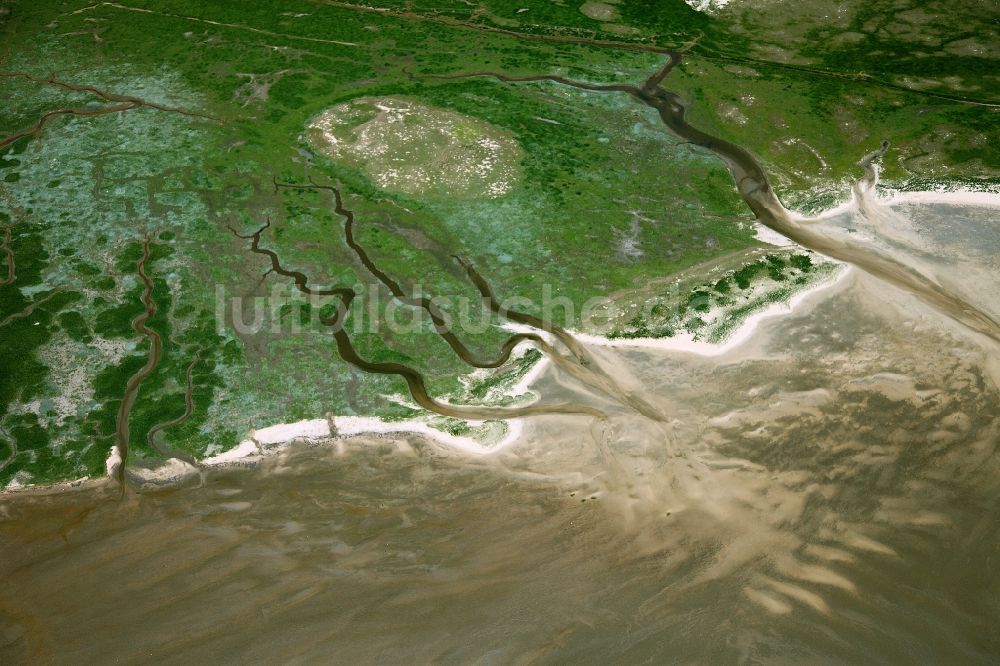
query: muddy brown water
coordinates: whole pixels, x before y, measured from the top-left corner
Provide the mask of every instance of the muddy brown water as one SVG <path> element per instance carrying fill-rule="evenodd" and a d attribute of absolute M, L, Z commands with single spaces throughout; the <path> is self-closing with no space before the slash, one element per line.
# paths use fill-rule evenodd
<path fill-rule="evenodd" d="M 625 386 L 642 386 L 649 401 L 671 419 L 662 423 L 620 409 L 604 423 L 585 416 L 546 416 L 531 420 L 521 441 L 495 456 L 474 458 L 407 436 L 295 446 L 253 468 L 213 469 L 187 487 L 118 495 L 115 485 L 61 493 L 7 496 L 0 500 L 0 660 L 4 663 L 609 663 L 994 663 L 999 657 L 1000 584 L 995 577 L 1000 556 L 1000 416 L 993 349 L 913 297 L 857 272 L 792 315 L 765 321 L 749 343 L 718 358 L 706 358 L 654 350 L 593 348 L 588 351 Z M 608 405 L 551 366 L 537 388 L 549 396 Z"/>
<path fill-rule="evenodd" d="M 850 264 L 887 283 L 917 295 L 953 319 L 981 334 L 1000 342 L 1000 321 L 962 297 L 961 291 L 942 284 L 879 245 L 860 243 L 848 236 L 828 234 L 825 228 L 795 219 L 784 207 L 772 187 L 763 166 L 749 150 L 703 131 L 686 121 L 688 104 L 680 95 L 660 86 L 681 61 L 682 53 L 669 51 L 667 62 L 640 86 L 628 84 L 594 84 L 552 75 L 510 76 L 495 72 L 479 72 L 427 77 L 434 79 L 456 79 L 488 77 L 510 84 L 549 82 L 591 92 L 610 94 L 626 93 L 638 101 L 656 110 L 663 123 L 674 135 L 710 151 L 726 164 L 741 197 L 761 223 L 805 248 Z M 890 142 L 885 140 L 878 151 L 861 157 L 858 170 L 864 172 L 862 180 L 870 190 L 874 185 L 873 160 L 885 154 Z M 407 72 L 413 79 L 420 76 Z"/>
<path fill-rule="evenodd" d="M 659 109 L 667 127 L 725 158 L 744 197 L 761 219 L 794 240 L 863 268 L 790 315 L 765 321 L 750 342 L 720 357 L 706 358 L 652 349 L 586 348 L 586 354 L 623 396 L 641 396 L 653 419 L 626 400 L 610 400 L 607 384 L 582 382 L 564 365 L 553 363 L 535 388 L 549 401 L 586 407 L 582 414 L 540 414 L 514 445 L 492 456 L 473 458 L 414 437 L 358 438 L 291 447 L 253 467 L 206 470 L 187 486 L 120 494 L 114 482 L 68 491 L 0 496 L 0 662 L 5 663 L 797 663 L 996 663 L 1000 658 L 1000 455 L 1000 405 L 995 254 L 975 252 L 996 235 L 996 216 L 927 205 L 905 213 L 910 225 L 868 201 L 842 218 L 801 225 L 786 215 L 750 154 L 685 125 L 682 104 L 653 77 L 648 87 L 622 90 Z M 963 229 L 944 244 L 935 235 L 944 226 Z"/>

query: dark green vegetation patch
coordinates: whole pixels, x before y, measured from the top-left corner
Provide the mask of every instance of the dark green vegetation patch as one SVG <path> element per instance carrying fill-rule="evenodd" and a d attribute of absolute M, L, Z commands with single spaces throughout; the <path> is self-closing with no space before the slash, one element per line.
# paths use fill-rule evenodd
<path fill-rule="evenodd" d="M 365 374 L 342 361 L 324 320 L 337 310 L 335 298 L 310 299 L 251 245 L 254 231 L 286 270 L 308 277 L 309 285 L 349 287 L 357 293 L 346 326 L 359 353 L 370 361 L 407 363 L 423 375 L 433 395 L 505 402 L 497 392 L 539 359 L 533 351 L 467 384 L 458 379 L 470 371 L 427 321 L 394 300 L 345 241 L 345 223 L 327 190 L 277 185 L 337 184 L 355 218 L 354 237 L 378 266 L 408 293 L 434 296 L 476 358 L 493 359 L 508 336 L 453 255 L 469 260 L 498 292 L 532 314 L 550 313 L 559 323 L 576 326 L 583 305 L 722 257 L 736 257 L 742 267 L 694 285 L 671 314 L 654 308 L 615 332 L 625 337 L 709 326 L 704 319 L 723 306 L 737 319 L 762 303 L 745 295 L 765 281 L 778 301 L 820 271 L 804 254 L 758 256 L 749 218 L 723 163 L 670 135 L 653 111 L 619 92 L 587 92 L 551 82 L 504 83 L 493 77 L 551 74 L 593 83 L 640 82 L 664 63 L 664 48 L 685 48 L 684 60 L 665 83 L 686 96 L 692 121 L 761 155 L 790 199 L 837 200 L 859 157 L 889 138 L 888 177 L 966 178 L 989 187 L 997 178 L 995 54 L 979 47 L 996 37 L 972 11 L 946 29 L 926 19 L 940 9 L 921 3 L 847 3 L 842 24 L 828 24 L 821 3 L 783 3 L 795 10 L 756 12 L 736 2 L 713 18 L 678 0 L 628 0 L 602 19 L 579 4 L 493 0 L 474 5 L 429 3 L 216 2 L 130 0 L 122 3 L 13 3 L 0 28 L 7 55 L 0 65 L 0 238 L 0 465 L 0 486 L 102 474 L 129 381 L 141 377 L 129 419 L 131 458 L 201 457 L 232 447 L 249 429 L 331 413 L 412 417 L 405 383 L 396 376 Z M 311 149 L 305 128 L 327 108 L 361 98 L 409 98 L 493 126 L 521 148 L 517 182 L 497 196 L 455 198 L 424 190 L 388 191 L 350 159 L 335 162 Z M 148 374 L 154 335 L 162 352 Z"/>

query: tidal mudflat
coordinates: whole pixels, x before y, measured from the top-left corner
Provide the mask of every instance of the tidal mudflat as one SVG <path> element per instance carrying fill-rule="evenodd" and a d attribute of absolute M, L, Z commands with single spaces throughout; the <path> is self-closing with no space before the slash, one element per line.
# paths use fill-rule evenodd
<path fill-rule="evenodd" d="M 0 663 L 431 663 L 995 663 L 1000 656 L 996 635 L 1000 392 L 1000 145 L 995 140 L 997 11 L 980 3 L 903 0 L 887 3 L 773 0 L 435 3 L 187 0 L 49 3 L 0 0 L 0 490 Z"/>
<path fill-rule="evenodd" d="M 116 486 L 3 498 L 2 539 L 4 654 L 13 661 L 103 660 L 111 651 L 120 662 L 214 660 L 470 661 L 487 657 L 500 662 L 672 658 L 682 661 L 769 659 L 989 662 L 999 649 L 991 630 L 999 593 L 988 555 L 997 544 L 999 414 L 996 370 L 987 361 L 996 354 L 905 293 L 887 302 L 884 284 L 854 273 L 787 316 L 762 320 L 751 340 L 715 358 L 648 348 L 593 348 L 624 385 L 641 385 L 663 422 L 620 411 L 603 420 L 574 416 L 531 418 L 519 440 L 491 455 L 472 455 L 415 435 L 356 436 L 292 445 L 250 467 L 207 468 L 180 487 L 120 495 Z M 536 381 L 548 396 L 572 391 L 554 366 Z M 130 640 L 124 642 L 114 621 L 128 607 Z M 599 396 L 576 396 L 608 409 Z"/>

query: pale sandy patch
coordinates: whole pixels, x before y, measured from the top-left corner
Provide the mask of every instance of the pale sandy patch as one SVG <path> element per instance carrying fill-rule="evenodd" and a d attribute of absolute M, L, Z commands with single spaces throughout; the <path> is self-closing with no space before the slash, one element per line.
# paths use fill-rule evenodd
<path fill-rule="evenodd" d="M 791 313 L 809 298 L 819 292 L 838 284 L 852 272 L 849 266 L 837 271 L 834 278 L 815 285 L 796 294 L 787 303 L 776 303 L 750 316 L 729 336 L 723 342 L 715 343 L 700 340 L 692 333 L 681 333 L 669 338 L 649 338 L 617 339 L 577 332 L 573 332 L 574 337 L 587 344 L 606 347 L 635 348 L 650 348 L 708 356 L 718 356 L 738 347 L 750 339 L 761 322 L 766 319 Z"/>

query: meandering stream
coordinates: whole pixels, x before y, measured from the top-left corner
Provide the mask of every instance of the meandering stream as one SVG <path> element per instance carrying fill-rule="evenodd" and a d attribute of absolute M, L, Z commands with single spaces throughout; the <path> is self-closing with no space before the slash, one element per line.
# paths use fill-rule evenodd
<path fill-rule="evenodd" d="M 712 359 L 660 349 L 592 348 L 570 338 L 535 386 L 546 401 L 517 411 L 453 406 L 429 397 L 418 372 L 400 364 L 371 363 L 358 356 L 340 322 L 355 292 L 335 291 L 344 307 L 328 321 L 343 359 L 365 371 L 400 375 L 420 405 L 443 414 L 479 419 L 534 414 L 519 442 L 490 456 L 471 457 L 408 435 L 342 438 L 319 446 L 295 445 L 255 466 L 205 469 L 188 486 L 121 495 L 113 484 L 0 499 L 0 662 L 157 662 L 532 663 L 995 663 L 999 656 L 1000 585 L 994 568 L 1000 535 L 1000 399 L 996 347 L 1000 289 L 975 289 L 941 275 L 973 263 L 989 276 L 995 256 L 979 248 L 1000 242 L 995 216 L 963 206 L 886 204 L 872 197 L 873 171 L 858 185 L 858 204 L 840 216 L 802 222 L 783 208 L 750 153 L 689 126 L 678 96 L 659 87 L 676 57 L 643 85 L 603 87 L 656 107 L 668 128 L 725 159 L 745 200 L 762 222 L 798 243 L 861 268 L 790 315 L 765 320 L 749 342 Z M 261 230 L 252 235 L 251 251 L 269 257 L 272 270 L 312 294 L 307 276 L 284 267 L 276 253 L 261 246 Z M 961 228 L 930 262 L 927 249 L 941 243 L 935 229 Z M 470 278 L 487 301 L 496 301 L 486 280 L 464 261 Z M 563 337 L 544 322 L 523 322 L 548 334 Z"/>

